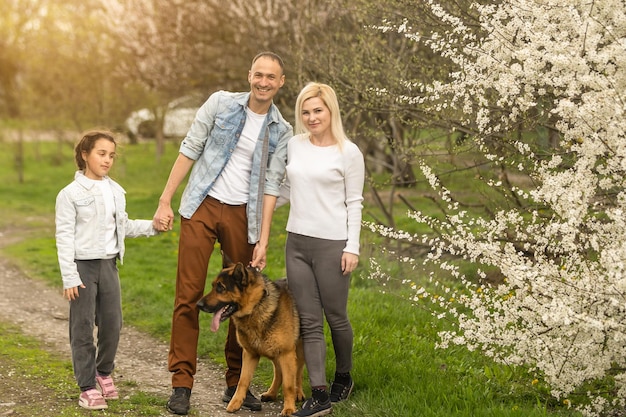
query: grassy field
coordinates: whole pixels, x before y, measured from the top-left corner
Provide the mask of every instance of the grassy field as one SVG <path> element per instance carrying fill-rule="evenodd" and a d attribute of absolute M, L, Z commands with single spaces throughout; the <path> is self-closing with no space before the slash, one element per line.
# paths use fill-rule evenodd
<path fill-rule="evenodd" d="M 111 401 L 106 412 L 91 412 L 78 407 L 76 403 L 77 390 L 70 361 L 41 349 L 41 341 L 22 335 L 17 327 L 7 323 L 0 323 L 0 375 L 4 376 L 0 381 L 0 416 L 10 416 L 82 417 L 93 415 L 108 415 L 133 417 L 162 415 L 164 401 L 152 395 L 141 392 L 137 386 L 128 380 L 118 384 L 126 393 L 133 392 L 121 401 Z"/>
<path fill-rule="evenodd" d="M 353 375 L 357 385 L 351 403 L 335 407 L 333 414 L 338 417 L 351 416 L 496 417 L 573 416 L 572 412 L 549 398 L 542 384 L 533 384 L 535 376 L 523 370 L 494 364 L 477 352 L 470 352 L 458 347 L 447 350 L 436 350 L 437 332 L 447 324 L 435 320 L 427 310 L 411 305 L 402 298 L 382 291 L 361 275 L 367 272 L 362 266 L 355 273 L 349 301 L 350 314 L 355 334 Z M 72 144 L 34 143 L 23 144 L 25 153 L 23 183 L 19 182 L 15 158 L 16 144 L 0 143 L 0 230 L 16 229 L 25 239 L 5 248 L 4 252 L 16 260 L 29 274 L 56 287 L 61 287 L 54 242 L 54 200 L 59 190 L 72 180 L 74 169 Z M 125 322 L 164 341 L 168 340 L 174 288 L 178 234 L 177 224 L 173 231 L 150 239 L 128 239 L 125 263 L 120 268 Z M 151 218 L 177 151 L 177 144 L 169 144 L 160 163 L 155 159 L 153 143 L 122 147 L 112 175 L 127 191 L 127 210 L 131 218 Z M 285 275 L 283 252 L 287 211 L 285 206 L 276 212 L 266 273 L 271 278 L 279 278 Z M 210 316 L 203 315 L 199 355 L 223 363 L 224 325 L 216 335 L 208 331 Z M 271 382 L 271 364 L 263 359 L 255 378 L 262 386 Z M 363 239 L 369 252 L 376 250 L 375 239 L 364 231 Z M 209 270 L 209 278 L 219 270 L 221 259 L 214 255 Z M 18 338 L 10 326 L 1 325 L 2 338 Z M 332 377 L 334 357 L 329 347 L 327 369 L 328 379 Z M 3 349 L 3 355 L 19 355 L 15 352 Z M 56 361 L 43 356 L 43 361 Z M 149 403 L 137 407 L 152 407 Z M 66 376 L 68 369 L 60 369 Z"/>

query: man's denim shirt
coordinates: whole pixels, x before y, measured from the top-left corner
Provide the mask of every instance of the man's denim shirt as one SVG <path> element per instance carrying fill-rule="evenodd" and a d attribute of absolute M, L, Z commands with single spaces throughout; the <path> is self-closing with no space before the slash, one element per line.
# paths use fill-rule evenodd
<path fill-rule="evenodd" d="M 179 151 L 185 156 L 195 161 L 186 187 L 182 195 L 179 212 L 183 218 L 190 219 L 205 198 L 228 162 L 238 142 L 246 120 L 246 110 L 250 93 L 237 93 L 218 91 L 210 96 L 198 111 L 186 137 L 182 142 Z M 276 106 L 272 104 L 265 119 L 253 156 L 249 197 L 247 208 L 248 222 L 248 242 L 255 245 L 259 238 L 262 215 L 262 194 L 279 196 L 279 188 L 284 177 L 287 154 L 287 142 L 293 135 L 293 128 L 282 116 Z M 269 140 L 267 165 L 264 181 L 264 189 L 259 189 L 262 174 L 261 165 L 263 142 L 267 131 Z"/>

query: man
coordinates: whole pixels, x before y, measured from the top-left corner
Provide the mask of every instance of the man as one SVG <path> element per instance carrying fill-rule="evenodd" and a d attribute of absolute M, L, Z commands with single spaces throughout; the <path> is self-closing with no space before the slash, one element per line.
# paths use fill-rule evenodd
<path fill-rule="evenodd" d="M 155 227 L 161 230 L 171 229 L 174 217 L 170 201 L 191 168 L 190 177 L 182 195 L 180 208 L 181 222 L 175 302 L 173 315 L 168 367 L 172 375 L 172 393 L 167 405 L 168 410 L 173 414 L 186 415 L 190 409 L 189 401 L 196 371 L 197 344 L 199 331 L 197 302 L 204 293 L 208 264 L 216 241 L 220 243 L 222 251 L 232 260 L 264 269 L 271 222 L 285 168 L 287 143 L 293 134 L 292 128 L 273 103 L 273 98 L 285 82 L 284 67 L 281 57 L 271 52 L 262 52 L 253 59 L 248 75 L 250 92 L 235 93 L 222 91 L 212 94 L 198 111 L 187 135 L 180 146 L 180 150 L 162 194 L 153 220 Z M 222 399 L 226 402 L 230 401 L 239 380 L 242 360 L 242 350 L 236 339 L 235 328 L 231 320 L 225 347 L 227 388 Z M 261 402 L 249 392 L 242 407 L 257 411 L 261 409 Z"/>

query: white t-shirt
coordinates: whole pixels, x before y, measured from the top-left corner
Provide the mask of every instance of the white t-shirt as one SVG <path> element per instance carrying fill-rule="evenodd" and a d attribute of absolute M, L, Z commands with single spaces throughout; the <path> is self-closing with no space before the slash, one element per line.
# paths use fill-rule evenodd
<path fill-rule="evenodd" d="M 346 141 L 341 151 L 338 145 L 323 147 L 313 145 L 306 134 L 292 137 L 288 145 L 288 162 L 286 168 L 289 192 L 290 208 L 286 231 L 307 236 L 332 240 L 347 240 L 345 251 L 359 255 L 359 241 L 361 224 L 364 178 L 364 162 L 362 153 L 353 142 Z"/>
<path fill-rule="evenodd" d="M 228 204 L 237 205 L 247 203 L 249 199 L 250 180 L 252 165 L 252 160 L 254 152 L 266 115 L 256 114 L 247 108 L 247 114 L 246 121 L 239 140 L 231 157 L 224 169 L 209 192 L 210 196 Z"/>

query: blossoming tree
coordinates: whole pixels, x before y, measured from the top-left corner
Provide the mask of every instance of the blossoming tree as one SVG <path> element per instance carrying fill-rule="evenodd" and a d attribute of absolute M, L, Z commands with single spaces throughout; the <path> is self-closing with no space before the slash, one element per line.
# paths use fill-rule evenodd
<path fill-rule="evenodd" d="M 446 216 L 437 219 L 415 210 L 408 214 L 418 222 L 428 225 L 439 234 L 414 235 L 371 225 L 374 230 L 400 240 L 419 242 L 432 247 L 425 261 L 440 267 L 431 277 L 432 285 L 413 285 L 415 302 L 431 301 L 439 317 L 448 316 L 456 323 L 452 330 L 441 331 L 440 347 L 457 344 L 481 350 L 499 362 L 530 367 L 547 383 L 553 396 L 566 401 L 588 383 L 612 376 L 614 388 L 610 393 L 582 392 L 588 400 L 570 402 L 588 416 L 599 415 L 611 407 L 624 407 L 626 396 L 626 140 L 626 3 L 622 0 L 504 0 L 495 4 L 472 4 L 480 25 L 471 27 L 461 14 L 451 13 L 433 1 L 428 2 L 444 28 L 438 33 L 421 33 L 408 21 L 385 24 L 382 30 L 393 30 L 450 59 L 456 69 L 443 81 L 427 84 L 406 81 L 407 94 L 396 99 L 400 102 L 440 112 L 455 113 L 458 126 L 472 127 L 474 140 L 487 160 L 532 178 L 532 185 L 509 187 L 520 204 L 499 207 L 490 218 L 475 215 L 457 203 L 431 167 L 424 162 L 421 169 L 445 206 Z M 558 140 L 539 155 L 537 143 L 518 132 L 537 124 L 550 125 Z M 461 257 L 476 265 L 476 275 L 464 274 L 448 255 Z M 494 268 L 505 278 L 497 285 L 488 285 L 483 278 Z M 440 278 L 445 271 L 463 285 L 446 286 Z M 505 185 L 496 179 L 488 183 L 495 191 Z M 385 275 L 380 269 L 372 274 Z M 416 259 L 406 260 L 416 266 Z"/>

